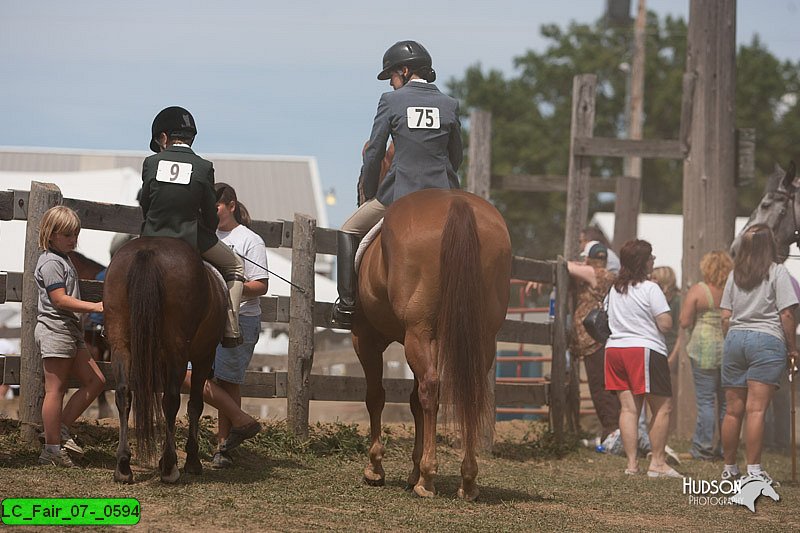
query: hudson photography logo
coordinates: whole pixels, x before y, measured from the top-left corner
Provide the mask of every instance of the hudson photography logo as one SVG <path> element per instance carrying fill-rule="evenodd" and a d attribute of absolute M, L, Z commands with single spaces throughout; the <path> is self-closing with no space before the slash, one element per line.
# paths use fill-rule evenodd
<path fill-rule="evenodd" d="M 682 486 L 684 495 L 689 496 L 689 504 L 702 506 L 717 505 L 741 505 L 747 507 L 751 512 L 755 512 L 755 504 L 757 499 L 763 495 L 768 497 L 775 501 L 779 501 L 780 497 L 771 484 L 759 477 L 749 476 L 735 480 L 700 480 L 689 477 L 684 477 Z"/>

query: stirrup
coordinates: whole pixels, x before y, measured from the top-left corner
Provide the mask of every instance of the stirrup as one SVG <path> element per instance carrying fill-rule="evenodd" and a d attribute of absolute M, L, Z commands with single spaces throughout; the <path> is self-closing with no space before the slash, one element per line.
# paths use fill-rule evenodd
<path fill-rule="evenodd" d="M 355 306 L 347 306 L 342 303 L 341 299 L 337 299 L 332 308 L 331 312 L 330 321 L 333 325 L 338 326 L 338 329 L 352 329 L 352 322 Z"/>
<path fill-rule="evenodd" d="M 221 342 L 221 346 L 225 348 L 234 348 L 240 346 L 243 342 L 243 336 L 237 337 L 223 337 Z"/>

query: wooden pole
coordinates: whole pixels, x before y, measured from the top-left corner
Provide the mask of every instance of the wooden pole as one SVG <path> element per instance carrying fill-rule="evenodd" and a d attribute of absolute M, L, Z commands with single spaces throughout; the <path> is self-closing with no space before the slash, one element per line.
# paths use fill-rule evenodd
<path fill-rule="evenodd" d="M 314 283 L 316 251 L 315 237 L 316 221 L 307 215 L 295 213 L 293 225 L 292 246 L 292 283 L 303 288 L 305 292 L 301 292 L 295 287 L 291 288 L 289 330 L 288 362 L 287 419 L 288 427 L 295 436 L 304 440 L 308 438 L 310 388 L 309 384 L 314 352 L 314 327 L 313 323 L 315 296 Z"/>
<path fill-rule="evenodd" d="M 491 176 L 491 113 L 480 109 L 473 109 L 470 114 L 470 132 L 468 152 L 467 185 L 466 190 L 489 201 L 490 196 Z M 495 412 L 496 408 L 495 392 L 496 386 L 496 360 L 492 364 L 487 377 L 489 384 L 488 391 L 488 401 L 492 413 L 491 423 L 486 426 L 482 441 L 482 445 L 485 450 L 492 451 L 496 416 Z"/>
<path fill-rule="evenodd" d="M 584 74 L 573 77 L 570 153 L 568 175 L 566 221 L 564 248 L 564 255 L 567 260 L 576 260 L 578 254 L 580 232 L 586 224 L 588 216 L 589 190 L 589 182 L 591 163 L 589 158 L 575 154 L 575 138 L 580 137 L 592 137 L 595 113 L 595 104 L 597 77 L 593 74 Z"/>
<path fill-rule="evenodd" d="M 490 196 L 491 178 L 491 112 L 475 109 L 470 112 L 470 131 L 468 153 L 468 161 L 466 189 L 470 192 L 488 200 Z"/>
<path fill-rule="evenodd" d="M 567 404 L 568 370 L 566 359 L 567 339 L 566 327 L 568 308 L 567 303 L 568 297 L 569 275 L 565 258 L 559 256 L 557 259 L 555 273 L 556 300 L 555 318 L 552 324 L 552 359 L 550 385 L 550 409 L 551 425 L 557 441 L 562 443 L 563 439 L 564 424 Z"/>
<path fill-rule="evenodd" d="M 684 164 L 683 195 L 684 222 L 683 235 L 682 288 L 686 289 L 701 280 L 699 265 L 702 256 L 709 251 L 728 248 L 734 234 L 736 189 L 734 183 L 736 164 L 735 107 L 736 51 L 735 44 L 736 0 L 703 1 L 691 0 L 687 48 L 687 73 L 695 74 L 688 144 L 689 152 Z M 680 437 L 688 438 L 694 430 L 696 408 L 691 370 L 684 358 L 679 368 L 677 395 L 677 432 Z"/>
<path fill-rule="evenodd" d="M 21 424 L 20 428 L 23 441 L 32 447 L 37 446 L 37 434 L 42 422 L 42 408 L 44 393 L 42 364 L 34 338 L 34 331 L 38 314 L 38 290 L 34 275 L 35 268 L 41 252 L 38 247 L 38 241 L 40 222 L 45 212 L 52 207 L 60 204 L 62 200 L 61 192 L 55 184 L 32 182 L 27 204 L 22 207 L 27 210 L 27 216 L 22 297 L 21 357 L 20 366 L 20 399 L 19 412 Z"/>
<path fill-rule="evenodd" d="M 613 242 L 617 252 L 626 241 L 637 238 L 638 215 L 640 210 L 641 194 L 642 158 L 638 157 L 629 157 L 624 159 L 623 176 L 617 179 L 616 186 L 615 220 Z M 633 56 L 629 74 L 630 78 L 628 100 L 629 108 L 627 112 L 628 117 L 627 132 L 629 139 L 638 140 L 642 139 L 643 127 L 643 112 L 646 32 L 646 0 L 639 0 L 634 30 Z"/>

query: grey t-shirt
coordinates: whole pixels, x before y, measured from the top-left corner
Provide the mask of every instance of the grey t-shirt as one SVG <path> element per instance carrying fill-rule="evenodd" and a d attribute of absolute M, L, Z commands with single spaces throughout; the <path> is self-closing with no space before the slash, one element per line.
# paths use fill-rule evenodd
<path fill-rule="evenodd" d="M 732 314 L 730 321 L 730 330 L 746 330 L 763 332 L 784 340 L 784 334 L 779 315 L 780 311 L 798 303 L 797 298 L 788 271 L 784 265 L 773 263 L 769 270 L 767 279 L 750 291 L 745 291 L 737 286 L 734 282 L 734 273 L 730 273 L 726 283 L 719 308 L 730 310 Z"/>
<path fill-rule="evenodd" d="M 82 338 L 80 318 L 76 313 L 56 308 L 50 300 L 49 292 L 58 288 L 64 288 L 67 295 L 80 299 L 79 281 L 75 267 L 68 258 L 48 250 L 43 252 L 38 259 L 34 274 L 38 289 L 39 296 L 37 321 L 52 331 L 56 331 L 73 335 L 78 339 Z"/>

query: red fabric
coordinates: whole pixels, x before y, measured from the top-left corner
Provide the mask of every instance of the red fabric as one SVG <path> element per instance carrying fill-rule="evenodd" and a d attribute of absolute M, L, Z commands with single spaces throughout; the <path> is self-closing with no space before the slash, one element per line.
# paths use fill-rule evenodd
<path fill-rule="evenodd" d="M 649 392 L 647 388 L 645 363 L 646 349 L 642 347 L 607 347 L 605 353 L 605 385 L 607 390 L 630 390 L 635 396 Z"/>

